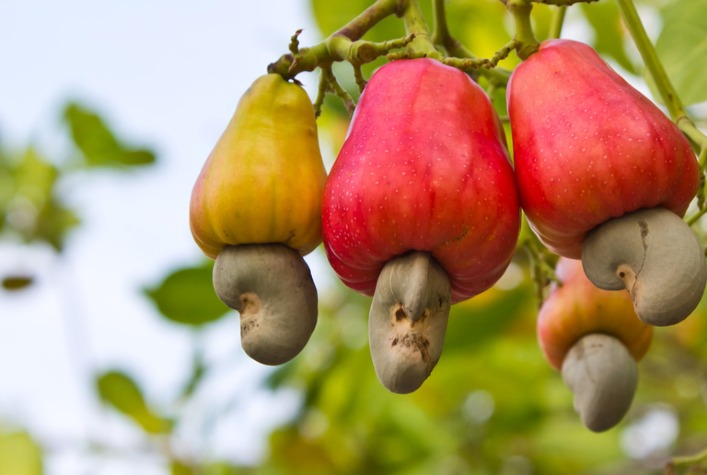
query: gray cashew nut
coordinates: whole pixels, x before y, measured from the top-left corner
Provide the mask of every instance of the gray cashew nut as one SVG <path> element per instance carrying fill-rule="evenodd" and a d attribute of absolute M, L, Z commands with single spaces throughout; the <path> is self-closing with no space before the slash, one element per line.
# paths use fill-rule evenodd
<path fill-rule="evenodd" d="M 609 335 L 596 333 L 587 335 L 574 344 L 563 361 L 562 370 L 563 379 L 574 395 L 574 406 L 585 426 L 595 432 L 601 432 L 609 429 L 619 423 L 630 407 L 637 385 L 637 366 L 632 356 L 620 340 Z"/>
<path fill-rule="evenodd" d="M 241 343 L 246 353 L 255 360 L 265 365 L 279 365 L 293 358 L 304 348 L 316 325 L 318 309 L 317 292 L 308 266 L 299 253 L 282 244 L 255 244 L 251 245 L 226 246 L 217 258 L 213 272 L 213 284 L 217 295 L 224 303 L 240 313 L 241 331 Z"/>
<path fill-rule="evenodd" d="M 372 361 L 379 380 L 389 390 L 396 393 L 408 393 L 418 389 L 431 372 L 441 355 L 451 303 L 451 289 L 449 280 L 445 272 L 428 253 L 414 252 L 393 259 L 385 265 L 379 276 L 369 315 L 369 338 Z"/>
<path fill-rule="evenodd" d="M 632 297 L 636 313 L 641 320 L 652 325 L 663 326 L 675 324 L 686 318 L 700 302 L 707 282 L 707 265 L 701 243 L 689 227 L 679 216 L 664 208 L 653 208 L 640 210 L 606 222 L 600 225 L 585 238 L 582 248 L 582 262 L 586 275 L 597 287 L 607 290 L 627 289 Z"/>

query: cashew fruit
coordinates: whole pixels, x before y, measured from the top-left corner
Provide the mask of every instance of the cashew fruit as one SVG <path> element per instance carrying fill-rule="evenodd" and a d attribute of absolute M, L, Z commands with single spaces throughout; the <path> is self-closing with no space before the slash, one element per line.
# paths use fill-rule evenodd
<path fill-rule="evenodd" d="M 561 39 L 542 42 L 538 51 L 517 67 L 512 74 L 507 89 L 508 109 L 512 130 L 515 168 L 522 206 L 532 227 L 544 243 L 558 255 L 580 259 L 582 244 L 587 233 L 606 221 L 640 209 L 663 207 L 682 217 L 697 190 L 699 178 L 698 163 L 690 144 L 673 122 L 656 106 L 607 65 L 591 47 L 576 41 Z"/>
<path fill-rule="evenodd" d="M 192 192 L 190 206 L 190 226 L 195 241 L 206 255 L 216 260 L 213 273 L 214 288 L 220 299 L 240 313 L 242 345 L 247 354 L 257 361 L 270 365 L 282 364 L 297 355 L 307 342 L 317 322 L 317 293 L 309 268 L 303 258 L 321 242 L 321 198 L 326 175 L 319 148 L 314 111 L 307 93 L 298 85 L 284 80 L 279 74 L 268 74 L 258 78 L 240 100 L 233 116 L 202 168 Z"/>
<path fill-rule="evenodd" d="M 394 60 L 379 68 L 371 77 L 360 98 L 345 141 L 326 182 L 323 203 L 323 240 L 329 263 L 344 283 L 363 294 L 372 295 L 382 268 L 389 260 L 412 251 L 429 252 L 449 276 L 452 302 L 465 300 L 492 286 L 503 273 L 510 261 L 519 232 L 520 214 L 516 188 L 500 122 L 485 92 L 463 72 L 432 59 Z"/>
<path fill-rule="evenodd" d="M 653 333 L 653 327 L 637 318 L 630 296 L 625 292 L 612 292 L 597 288 L 585 275 L 581 261 L 567 258 L 560 258 L 554 271 L 561 284 L 553 284 L 538 313 L 537 332 L 540 347 L 545 357 L 554 368 L 559 370 L 568 351 L 581 337 L 593 333 L 599 333 L 612 335 L 623 343 L 638 362 L 649 349 Z"/>
<path fill-rule="evenodd" d="M 205 163 L 193 189 L 190 206 L 190 226 L 194 239 L 206 255 L 214 259 L 226 245 L 264 243 L 282 243 L 304 255 L 313 250 L 321 241 L 321 198 L 326 174 L 319 147 L 314 112 L 309 96 L 300 86 L 286 81 L 277 74 L 267 74 L 258 78 L 240 100 L 233 116 Z"/>
<path fill-rule="evenodd" d="M 266 365 L 278 365 L 290 360 L 304 348 L 316 325 L 318 310 L 318 296 L 308 267 L 297 251 L 281 244 L 256 244 L 252 245 L 226 246 L 218 256 L 214 266 L 213 277 L 214 291 L 223 302 L 240 313 L 242 348 L 253 359 Z"/>
<path fill-rule="evenodd" d="M 586 276 L 579 260 L 560 258 L 556 267 L 556 273 L 559 283 L 553 284 L 539 312 L 537 322 L 537 333 L 541 351 L 554 369 L 561 370 L 563 379 L 574 394 L 574 406 L 586 427 L 595 432 L 605 431 L 619 423 L 630 407 L 637 385 L 637 363 L 649 349 L 653 333 L 653 327 L 637 318 L 629 295 L 624 292 L 612 292 L 597 288 Z"/>
<path fill-rule="evenodd" d="M 499 118 L 484 91 L 463 72 L 429 58 L 391 61 L 374 72 L 362 94 L 345 141 L 326 182 L 323 203 L 323 240 L 329 263 L 346 285 L 364 294 L 374 296 L 369 317 L 369 339 L 374 367 L 381 383 L 392 392 L 407 393 L 416 390 L 429 375 L 440 357 L 451 304 L 472 297 L 493 285 L 508 267 L 520 229 L 520 211 L 514 179 Z"/>

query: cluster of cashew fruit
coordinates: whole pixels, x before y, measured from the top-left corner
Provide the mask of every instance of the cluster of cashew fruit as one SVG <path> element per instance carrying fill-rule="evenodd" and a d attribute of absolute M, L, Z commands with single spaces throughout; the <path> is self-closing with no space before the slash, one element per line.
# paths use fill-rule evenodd
<path fill-rule="evenodd" d="M 331 267 L 348 287 L 373 297 L 369 317 L 369 339 L 373 366 L 383 386 L 396 393 L 414 392 L 429 375 L 441 356 L 450 306 L 489 289 L 503 275 L 516 249 L 522 209 L 540 240 L 561 258 L 556 274 L 563 284 L 551 290 L 537 320 L 541 346 L 551 364 L 562 371 L 584 423 L 592 430 L 605 430 L 618 422 L 629 407 L 636 385 L 636 362 L 648 349 L 654 325 L 670 325 L 685 319 L 701 300 L 707 278 L 703 247 L 682 218 L 698 187 L 699 166 L 688 141 L 661 111 L 608 67 L 589 46 L 570 40 L 550 40 L 513 71 L 507 90 L 514 154 L 511 165 L 503 127 L 485 91 L 465 73 L 431 58 L 392 60 L 372 74 L 360 98 L 345 141 L 328 176 L 322 165 L 312 104 L 300 86 L 272 73 L 258 79 L 240 102 L 234 116 L 204 166 L 191 195 L 191 230 L 203 252 L 216 260 L 213 286 L 221 299 L 241 314 L 242 343 L 248 355 L 265 364 L 283 364 L 303 349 L 317 321 L 317 293 L 303 256 L 322 242 Z"/>

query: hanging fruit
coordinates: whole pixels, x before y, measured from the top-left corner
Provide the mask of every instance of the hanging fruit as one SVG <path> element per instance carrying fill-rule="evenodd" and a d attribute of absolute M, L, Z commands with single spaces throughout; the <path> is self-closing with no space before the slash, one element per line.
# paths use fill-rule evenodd
<path fill-rule="evenodd" d="M 257 79 L 241 99 L 232 118 L 205 163 L 193 189 L 190 207 L 190 226 L 194 239 L 206 255 L 217 260 L 214 269 L 214 287 L 220 298 L 228 305 L 240 312 L 242 345 L 249 356 L 265 364 L 281 364 L 298 354 L 309 339 L 317 321 L 317 294 L 308 266 L 302 257 L 314 249 L 321 241 L 321 197 L 326 175 L 319 148 L 314 111 L 308 95 L 299 85 L 286 81 L 279 74 L 267 74 Z"/>
<path fill-rule="evenodd" d="M 641 319 L 655 325 L 670 325 L 685 319 L 701 300 L 707 280 L 707 268 L 702 247 L 696 236 L 681 218 L 696 193 L 699 179 L 698 163 L 690 144 L 677 127 L 657 106 L 630 85 L 606 64 L 590 46 L 571 40 L 550 40 L 541 44 L 540 49 L 514 70 L 507 89 L 509 114 L 512 130 L 516 174 L 522 205 L 531 225 L 545 245 L 563 257 L 581 258 L 588 277 L 595 285 L 608 290 L 628 289 L 633 299 L 636 312 Z"/>
<path fill-rule="evenodd" d="M 498 280 L 511 260 L 519 230 L 520 217 L 517 193 L 500 122 L 485 92 L 463 72 L 427 58 L 394 61 L 381 67 L 369 80 L 358 104 L 346 140 L 327 179 L 323 205 L 323 241 L 330 264 L 344 283 L 363 294 L 374 295 L 369 322 L 371 351 L 376 370 L 384 385 L 395 392 L 414 391 L 431 372 L 441 353 L 449 306 L 486 290 Z"/>
<path fill-rule="evenodd" d="M 556 267 L 556 276 L 560 282 L 553 285 L 538 314 L 537 329 L 539 344 L 548 362 L 556 369 L 561 370 L 563 378 L 574 394 L 575 407 L 585 425 L 590 429 L 597 432 L 607 430 L 618 423 L 629 409 L 637 384 L 637 371 L 636 362 L 641 360 L 648 350 L 652 339 L 653 327 L 638 319 L 633 309 L 630 296 L 624 292 L 612 292 L 599 289 L 586 278 L 580 261 L 561 257 Z"/>

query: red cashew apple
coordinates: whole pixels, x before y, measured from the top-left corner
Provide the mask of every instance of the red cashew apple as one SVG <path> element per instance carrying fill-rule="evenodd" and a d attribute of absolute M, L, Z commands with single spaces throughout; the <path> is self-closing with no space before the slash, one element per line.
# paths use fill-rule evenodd
<path fill-rule="evenodd" d="M 522 206 L 534 231 L 550 249 L 562 256 L 582 259 L 585 271 L 595 285 L 608 290 L 626 289 L 631 293 L 638 317 L 654 325 L 673 325 L 688 316 L 700 301 L 707 281 L 707 268 L 701 243 L 681 218 L 696 192 L 699 179 L 698 163 L 689 143 L 674 123 L 656 106 L 609 67 L 590 46 L 571 40 L 550 40 L 541 44 L 540 49 L 514 70 L 507 88 L 509 117 L 511 122 L 516 175 Z"/>
<path fill-rule="evenodd" d="M 412 392 L 426 378 L 439 357 L 450 304 L 472 297 L 495 284 L 510 262 L 519 231 L 520 215 L 516 188 L 500 121 L 484 91 L 464 73 L 428 58 L 388 62 L 371 77 L 357 107 L 346 139 L 325 184 L 322 221 L 324 246 L 331 266 L 346 285 L 364 294 L 374 296 L 369 323 L 373 361 L 380 380 L 394 392 Z M 441 317 L 443 323 L 428 323 Z"/>
<path fill-rule="evenodd" d="M 636 365 L 649 349 L 653 333 L 653 326 L 645 323 L 636 317 L 630 296 L 624 292 L 612 292 L 599 289 L 587 279 L 580 261 L 561 257 L 556 267 L 556 275 L 561 283 L 553 285 L 539 312 L 537 323 L 538 340 L 543 354 L 554 368 L 562 371 L 563 378 L 574 394 L 575 406 L 584 424 L 593 431 L 604 431 L 616 425 L 623 417 L 629 408 L 637 385 L 637 370 Z"/>

